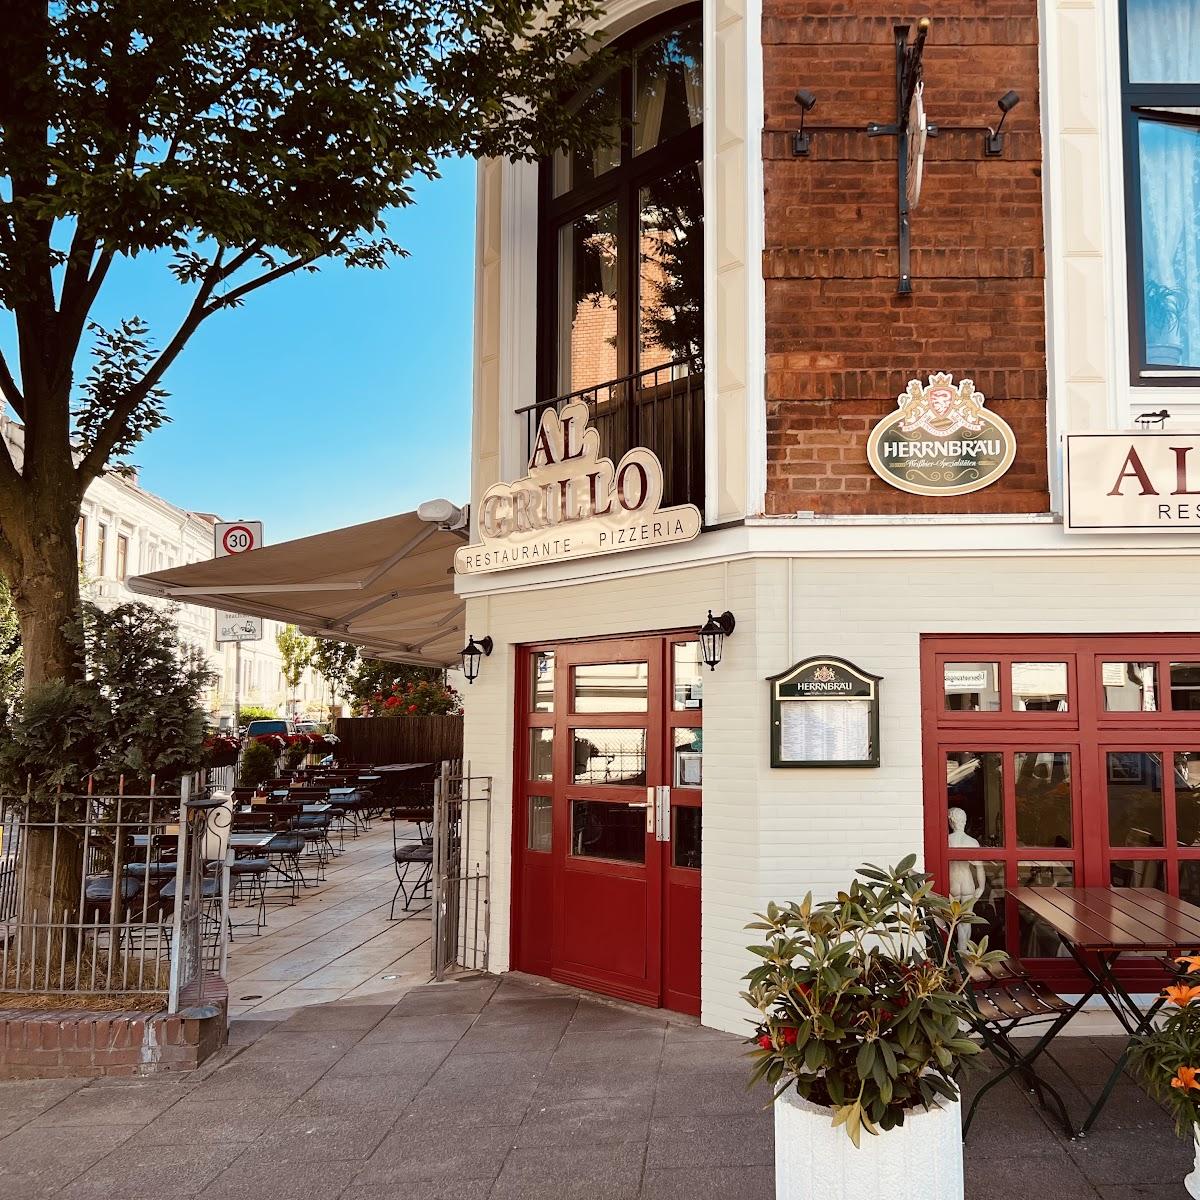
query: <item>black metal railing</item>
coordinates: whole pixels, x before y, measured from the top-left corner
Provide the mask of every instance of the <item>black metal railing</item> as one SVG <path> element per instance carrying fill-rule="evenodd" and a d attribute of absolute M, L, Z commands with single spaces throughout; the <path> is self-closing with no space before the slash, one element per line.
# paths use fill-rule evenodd
<path fill-rule="evenodd" d="M 540 402 L 517 411 L 525 421 L 525 454 L 530 457 L 543 412 L 550 408 L 560 411 L 568 402 L 582 400 L 590 409 L 592 426 L 599 431 L 601 453 L 617 463 L 625 452 L 634 447 L 647 447 L 660 459 L 664 474 L 663 506 L 693 502 L 703 511 L 705 452 L 703 363 L 693 360 L 678 360 Z"/>

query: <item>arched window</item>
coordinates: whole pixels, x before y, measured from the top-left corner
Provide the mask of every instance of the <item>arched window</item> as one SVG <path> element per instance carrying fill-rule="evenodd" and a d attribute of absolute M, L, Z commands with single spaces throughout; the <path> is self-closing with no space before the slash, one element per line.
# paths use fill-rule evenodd
<path fill-rule="evenodd" d="M 599 82 L 580 103 L 598 106 L 611 117 L 612 141 L 586 154 L 560 154 L 542 164 L 539 211 L 539 339 L 538 404 L 529 410 L 531 434 L 542 409 L 576 395 L 589 402 L 607 454 L 615 458 L 632 445 L 649 446 L 664 461 L 667 503 L 702 499 L 703 264 L 701 23 L 698 8 L 689 6 L 635 31 L 624 42 L 629 63 Z"/>

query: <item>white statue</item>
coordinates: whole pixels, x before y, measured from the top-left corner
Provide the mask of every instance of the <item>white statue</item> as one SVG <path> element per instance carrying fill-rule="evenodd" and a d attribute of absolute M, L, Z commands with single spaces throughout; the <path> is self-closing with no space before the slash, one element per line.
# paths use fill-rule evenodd
<path fill-rule="evenodd" d="M 964 903 L 979 901 L 986 889 L 986 876 L 981 862 L 957 860 L 949 863 L 949 890 L 951 898 Z M 967 815 L 963 809 L 953 806 L 947 813 L 949 828 L 948 847 L 953 848 L 979 848 L 979 841 L 965 832 Z M 960 925 L 957 932 L 959 949 L 964 951 L 971 936 L 971 926 Z"/>

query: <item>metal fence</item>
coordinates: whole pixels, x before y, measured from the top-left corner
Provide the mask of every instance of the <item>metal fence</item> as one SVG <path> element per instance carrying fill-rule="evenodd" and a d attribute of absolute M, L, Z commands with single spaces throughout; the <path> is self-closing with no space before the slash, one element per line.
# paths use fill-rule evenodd
<path fill-rule="evenodd" d="M 169 1010 L 203 1001 L 206 978 L 223 971 L 227 949 L 229 804 L 208 798 L 207 780 L 197 777 L 184 780 L 179 792 L 159 793 L 153 784 L 144 794 L 98 792 L 0 795 L 0 992 L 37 993 L 166 994 Z"/>
<path fill-rule="evenodd" d="M 492 778 L 471 776 L 469 763 L 444 762 L 434 788 L 432 965 L 434 978 L 441 981 L 451 969 L 487 971 L 488 965 L 491 805 Z"/>

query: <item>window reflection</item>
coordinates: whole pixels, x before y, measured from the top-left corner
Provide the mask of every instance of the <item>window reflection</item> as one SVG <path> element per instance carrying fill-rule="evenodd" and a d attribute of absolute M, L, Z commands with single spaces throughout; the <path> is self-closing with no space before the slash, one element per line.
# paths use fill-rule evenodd
<path fill-rule="evenodd" d="M 963 750 L 949 752 L 946 759 L 948 812 L 956 810 L 962 813 L 962 828 L 956 832 L 962 837 L 974 840 L 958 842 L 963 847 L 974 845 L 1003 846 L 1004 835 L 1002 777 L 1002 755 L 998 752 L 990 751 L 984 752 Z M 956 834 L 951 817 L 951 839 Z"/>
<path fill-rule="evenodd" d="M 572 854 L 579 857 L 601 858 L 640 863 L 645 861 L 645 809 L 627 804 L 575 799 L 572 803 Z"/>
<path fill-rule="evenodd" d="M 672 838 L 673 866 L 696 869 L 701 868 L 701 841 L 702 811 L 701 807 L 677 806 L 672 811 L 674 824 Z"/>
<path fill-rule="evenodd" d="M 1176 801 L 1177 842 L 1181 846 L 1200 846 L 1200 751 L 1177 751 L 1174 755 L 1174 782 Z"/>
<path fill-rule="evenodd" d="M 620 130 L 618 77 L 610 76 L 589 92 L 581 102 L 594 113 L 603 115 L 610 135 L 591 150 L 577 151 L 569 156 L 561 150 L 555 153 L 553 167 L 553 191 L 555 196 L 561 195 L 572 188 L 589 182 L 617 166 L 620 160 Z"/>
<path fill-rule="evenodd" d="M 1036 958 L 1064 957 L 1069 954 L 1056 931 L 1042 919 L 1033 915 L 1028 909 L 1019 905 L 1017 909 L 1019 918 L 1019 952 L 1021 957 Z M 1017 865 L 1017 886 L 1046 887 L 1074 887 L 1074 864 L 1061 862 L 1022 862 Z"/>
<path fill-rule="evenodd" d="M 703 239 L 700 232 L 703 215 L 701 168 L 698 162 L 646 184 L 639 191 L 639 369 L 643 371 L 679 360 L 698 358 L 703 341 Z"/>
<path fill-rule="evenodd" d="M 573 730 L 573 779 L 576 784 L 597 785 L 646 786 L 646 733 L 644 729 L 614 729 L 584 728 Z"/>
<path fill-rule="evenodd" d="M 586 713 L 633 712 L 646 712 L 648 708 L 648 664 L 643 662 L 579 665 L 574 670 L 574 690 L 573 711 Z"/>
<path fill-rule="evenodd" d="M 1000 698 L 998 676 L 998 664 L 993 662 L 952 662 L 943 665 L 944 708 L 949 711 L 1000 711 Z"/>
<path fill-rule="evenodd" d="M 1014 662 L 1011 666 L 1012 703 L 1014 711 L 1064 712 L 1068 710 L 1068 675 L 1066 662 Z"/>
<path fill-rule="evenodd" d="M 694 21 L 670 31 L 640 48 L 636 56 L 634 70 L 635 101 L 633 147 L 636 155 L 701 124 L 702 116 L 703 88 L 700 21 Z"/>
<path fill-rule="evenodd" d="M 553 712 L 554 705 L 555 651 L 538 651 L 531 656 L 531 709 L 535 712 Z"/>
<path fill-rule="evenodd" d="M 693 640 L 673 644 L 674 691 L 673 706 L 674 710 L 701 709 L 703 704 L 703 677 L 701 670 L 700 648 L 698 641 Z"/>
<path fill-rule="evenodd" d="M 551 780 L 553 776 L 553 746 L 554 730 L 539 728 L 530 730 L 530 760 L 529 779 L 535 781 L 544 781 Z"/>
<path fill-rule="evenodd" d="M 1157 664 L 1152 662 L 1103 662 L 1101 666 L 1102 684 L 1104 692 L 1106 710 L 1112 712 L 1152 712 L 1159 711 L 1157 673 Z"/>
<path fill-rule="evenodd" d="M 703 780 L 703 731 L 698 728 L 678 728 L 673 731 L 674 753 L 674 786 L 679 787 L 701 787 Z"/>
<path fill-rule="evenodd" d="M 530 796 L 528 800 L 527 839 L 527 848 L 532 851 L 541 852 L 550 852 L 552 844 L 552 799 L 547 796 Z"/>
<path fill-rule="evenodd" d="M 1106 754 L 1109 837 L 1111 847 L 1162 846 L 1164 841 L 1163 798 L 1160 754 L 1136 751 L 1117 751 Z"/>
<path fill-rule="evenodd" d="M 1018 846 L 1070 847 L 1072 843 L 1071 755 L 1066 751 L 1017 752 L 1014 757 L 1017 842 Z"/>
<path fill-rule="evenodd" d="M 1200 663 L 1182 663 L 1172 662 L 1170 666 L 1170 686 L 1171 708 L 1176 711 L 1193 711 L 1200 710 Z"/>
<path fill-rule="evenodd" d="M 1165 885 L 1165 863 L 1160 860 L 1139 859 L 1135 860 L 1113 860 L 1110 864 L 1110 882 L 1112 887 L 1130 887 L 1163 889 Z"/>
<path fill-rule="evenodd" d="M 615 202 L 566 224 L 559 229 L 559 392 L 570 393 L 613 379 L 622 373 L 618 367 L 618 208 Z"/>

